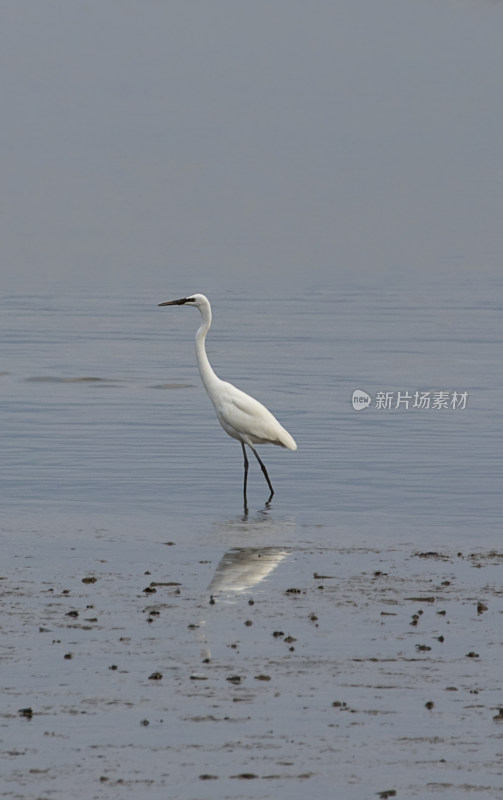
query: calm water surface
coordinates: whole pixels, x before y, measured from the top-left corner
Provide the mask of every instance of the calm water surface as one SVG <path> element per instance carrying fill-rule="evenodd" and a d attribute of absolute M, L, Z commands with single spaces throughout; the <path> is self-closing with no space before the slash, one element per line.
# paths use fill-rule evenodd
<path fill-rule="evenodd" d="M 277 492 L 268 515 L 276 519 L 287 515 L 298 524 L 330 525 L 330 540 L 345 526 L 386 538 L 409 536 L 478 538 L 500 530 L 502 397 L 501 347 L 503 335 L 501 286 L 479 286 L 475 280 L 455 286 L 438 286 L 413 293 L 389 288 L 373 291 L 310 292 L 307 296 L 269 299 L 220 294 L 213 304 L 214 322 L 206 344 L 216 373 L 262 400 L 294 435 L 299 448 L 296 454 L 270 447 L 261 449 Z M 241 447 L 223 434 L 199 380 L 192 339 L 200 318 L 196 309 L 155 307 L 160 296 L 150 295 L 121 297 L 83 296 L 52 297 L 20 295 L 5 298 L 2 320 L 2 511 L 15 525 L 27 515 L 56 514 L 169 516 L 182 526 L 215 524 L 241 512 Z M 433 410 L 407 408 L 375 409 L 376 392 L 411 393 L 418 391 L 468 392 L 467 408 Z M 251 469 L 250 512 L 261 509 L 267 495 L 260 471 Z M 374 398 L 371 407 L 355 412 L 350 400 L 354 389 L 363 389 Z"/>
<path fill-rule="evenodd" d="M 220 430 L 196 369 L 193 339 L 200 315 L 191 308 L 157 308 L 156 304 L 179 294 L 37 296 L 19 294 L 4 298 L 1 320 L 1 567 L 3 709 L 0 715 L 0 793 L 6 797 L 139 797 L 193 799 L 306 797 L 360 799 L 390 790 L 409 797 L 503 797 L 501 773 L 501 535 L 503 282 L 489 286 L 467 278 L 454 285 L 439 283 L 409 291 L 392 286 L 265 298 L 216 291 L 207 349 L 216 373 L 265 402 L 297 440 L 297 453 L 265 446 L 261 451 L 277 494 L 266 509 L 267 488 L 257 465 L 250 463 L 248 516 L 243 514 L 241 449 Z M 397 392 L 468 392 L 466 408 L 394 408 Z M 350 399 L 357 388 L 371 395 L 371 406 L 355 412 Z M 376 409 L 377 392 L 392 393 L 392 408 Z"/>

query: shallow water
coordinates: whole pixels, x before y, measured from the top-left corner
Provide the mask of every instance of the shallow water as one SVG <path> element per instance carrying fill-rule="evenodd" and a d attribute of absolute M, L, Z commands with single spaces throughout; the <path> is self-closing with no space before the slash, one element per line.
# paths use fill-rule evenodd
<path fill-rule="evenodd" d="M 0 719 L 1 791 L 5 797 L 125 797 L 228 798 L 326 797 L 363 798 L 394 790 L 397 797 L 503 797 L 501 692 L 501 408 L 502 284 L 488 286 L 468 278 L 453 285 L 435 284 L 407 292 L 389 285 L 372 291 L 350 288 L 269 299 L 217 292 L 207 350 L 216 372 L 266 403 L 298 441 L 297 453 L 270 447 L 260 450 L 277 494 L 266 508 L 267 489 L 257 464 L 250 462 L 249 515 L 243 514 L 241 448 L 222 433 L 199 381 L 192 348 L 198 312 L 183 308 L 158 309 L 156 293 L 115 297 L 84 295 L 51 297 L 20 295 L 6 297 L 1 323 L 2 455 L 1 475 L 3 710 Z M 376 393 L 469 392 L 465 409 L 375 408 Z M 372 396 L 372 406 L 355 412 L 350 397 L 357 388 Z"/>

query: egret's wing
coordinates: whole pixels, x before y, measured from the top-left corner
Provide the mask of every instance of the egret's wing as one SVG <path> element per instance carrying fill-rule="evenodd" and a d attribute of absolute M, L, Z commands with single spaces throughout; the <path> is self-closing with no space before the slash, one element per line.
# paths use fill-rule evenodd
<path fill-rule="evenodd" d="M 221 394 L 218 402 L 215 406 L 220 423 L 226 432 L 233 437 L 250 444 L 271 443 L 292 449 L 296 449 L 296 445 L 293 439 L 267 408 L 254 398 L 230 384 L 225 384 L 225 389 Z"/>

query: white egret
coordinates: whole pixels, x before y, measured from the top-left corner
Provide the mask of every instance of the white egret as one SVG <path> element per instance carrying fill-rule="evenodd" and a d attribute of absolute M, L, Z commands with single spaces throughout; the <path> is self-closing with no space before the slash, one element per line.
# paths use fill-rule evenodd
<path fill-rule="evenodd" d="M 227 434 L 241 443 L 244 460 L 244 505 L 247 510 L 247 489 L 248 461 L 245 444 L 252 450 L 260 466 L 268 485 L 270 493 L 267 503 L 271 501 L 274 491 L 265 466 L 253 445 L 270 443 L 296 451 L 297 445 L 293 438 L 266 407 L 249 395 L 217 377 L 210 364 L 206 353 L 205 344 L 206 335 L 211 325 L 212 316 L 210 302 L 204 294 L 195 294 L 181 299 L 160 303 L 159 306 L 184 305 L 195 307 L 201 312 L 202 322 L 195 335 L 197 364 L 204 387 L 212 402 L 218 419 L 222 427 Z"/>

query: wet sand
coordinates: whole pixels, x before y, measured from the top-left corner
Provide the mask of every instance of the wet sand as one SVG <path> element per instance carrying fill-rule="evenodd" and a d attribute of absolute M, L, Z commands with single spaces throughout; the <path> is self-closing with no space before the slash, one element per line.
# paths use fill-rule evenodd
<path fill-rule="evenodd" d="M 181 540 L 173 530 L 163 540 L 121 539 L 120 530 L 42 531 L 2 531 L 4 553 L 0 577 L 2 612 L 2 685 L 0 795 L 7 798 L 166 798 L 184 800 L 212 798 L 373 798 L 378 797 L 503 798 L 503 694 L 501 686 L 502 551 L 458 549 L 424 550 L 407 542 L 386 547 L 361 545 L 327 547 L 274 545 L 231 547 Z"/>

